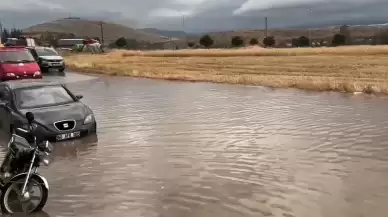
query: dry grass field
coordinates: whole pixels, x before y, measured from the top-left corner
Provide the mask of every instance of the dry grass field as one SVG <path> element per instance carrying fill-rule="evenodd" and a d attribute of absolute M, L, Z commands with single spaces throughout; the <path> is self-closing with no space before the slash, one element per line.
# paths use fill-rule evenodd
<path fill-rule="evenodd" d="M 161 79 L 189 81 L 206 81 L 220 83 L 242 84 L 286 88 L 297 88 L 309 90 L 376 93 L 383 93 L 388 94 L 388 46 L 350 46 L 348 47 L 326 48 L 303 48 L 281 49 L 250 48 L 240 49 L 182 50 L 144 51 L 114 51 L 103 54 L 81 54 L 66 56 L 66 63 L 70 69 L 83 72 L 110 75 L 130 76 Z"/>

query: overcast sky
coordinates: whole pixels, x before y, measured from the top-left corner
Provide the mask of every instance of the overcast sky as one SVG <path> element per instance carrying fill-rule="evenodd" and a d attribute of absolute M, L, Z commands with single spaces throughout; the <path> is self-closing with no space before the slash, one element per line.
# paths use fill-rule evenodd
<path fill-rule="evenodd" d="M 135 28 L 148 27 L 155 27 L 163 29 L 168 29 L 192 31 L 218 31 L 239 28 L 262 28 L 264 17 L 268 15 L 270 27 L 290 27 L 308 24 L 319 24 L 355 21 L 375 20 L 388 21 L 388 0 L 139 0 L 40 0 L 0 0 L 0 18 L 6 27 L 14 26 L 21 28 L 40 23 L 66 17 L 70 15 L 93 19 L 99 19 L 121 23 Z M 182 25 L 182 16 L 185 16 L 185 25 Z"/>

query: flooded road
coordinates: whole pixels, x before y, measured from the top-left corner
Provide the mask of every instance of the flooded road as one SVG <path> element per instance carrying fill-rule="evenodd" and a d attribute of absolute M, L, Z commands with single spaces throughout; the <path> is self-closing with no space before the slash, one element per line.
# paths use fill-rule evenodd
<path fill-rule="evenodd" d="M 47 177 L 51 188 L 48 202 L 44 210 L 50 216 L 86 216 L 103 217 L 111 216 L 146 217 L 212 217 L 216 216 L 247 217 L 273 216 L 278 217 L 384 217 L 388 211 L 388 102 L 386 98 L 346 95 L 335 93 L 313 93 L 291 90 L 277 90 L 265 88 L 203 83 L 182 83 L 113 77 L 94 78 L 69 73 L 63 80 L 73 92 L 84 95 L 83 101 L 94 110 L 98 124 L 98 141 L 80 140 L 56 145 L 56 161 L 48 168 L 42 168 L 41 173 Z"/>

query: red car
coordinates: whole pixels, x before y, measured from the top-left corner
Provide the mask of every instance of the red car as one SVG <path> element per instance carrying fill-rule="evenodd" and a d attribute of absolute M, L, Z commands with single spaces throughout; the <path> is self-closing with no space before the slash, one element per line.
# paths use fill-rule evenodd
<path fill-rule="evenodd" d="M 0 47 L 0 81 L 12 80 L 29 78 L 40 79 L 42 78 L 42 74 L 39 66 L 30 52 L 24 47 Z"/>

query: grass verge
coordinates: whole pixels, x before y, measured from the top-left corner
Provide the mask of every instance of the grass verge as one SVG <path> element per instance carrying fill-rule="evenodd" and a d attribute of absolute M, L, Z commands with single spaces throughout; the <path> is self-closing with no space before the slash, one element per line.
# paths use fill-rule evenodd
<path fill-rule="evenodd" d="M 104 54 L 93 55 L 85 54 L 70 55 L 65 57 L 67 66 L 73 70 L 82 72 L 109 75 L 129 76 L 170 80 L 193 81 L 203 81 L 219 83 L 258 85 L 279 88 L 296 88 L 308 90 L 325 91 L 380 93 L 388 94 L 388 46 L 348 46 L 350 47 L 327 48 L 309 48 L 275 49 L 253 48 L 229 50 L 224 49 L 163 51 L 150 51 L 146 52 L 136 51 L 114 51 Z"/>

